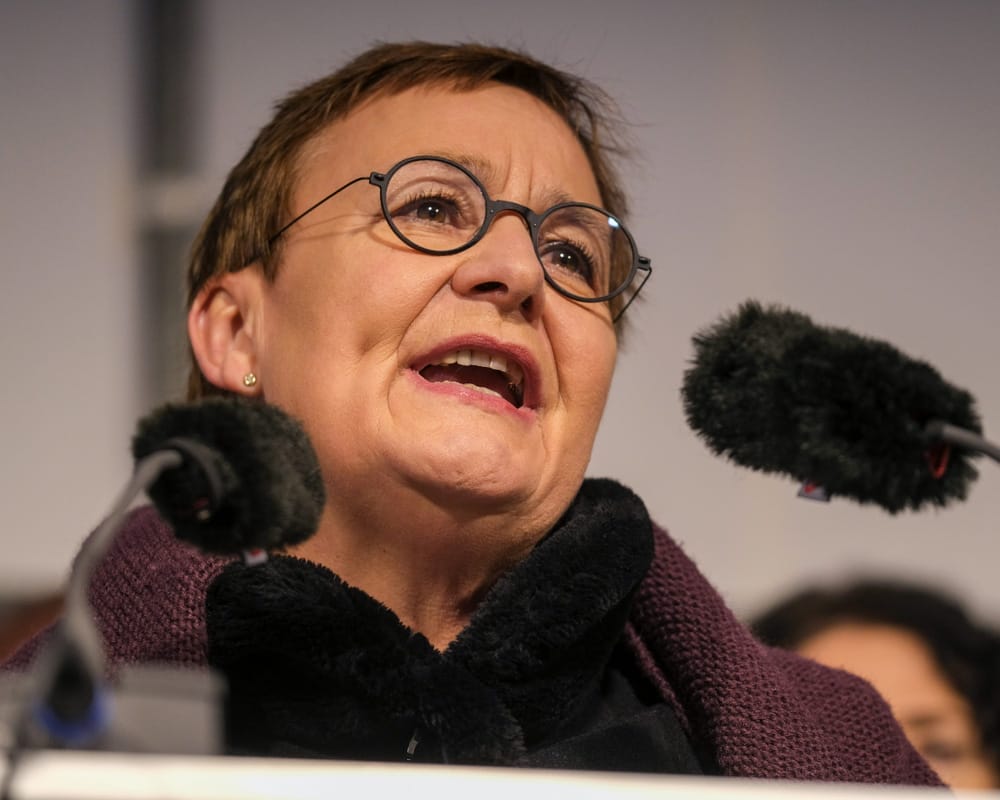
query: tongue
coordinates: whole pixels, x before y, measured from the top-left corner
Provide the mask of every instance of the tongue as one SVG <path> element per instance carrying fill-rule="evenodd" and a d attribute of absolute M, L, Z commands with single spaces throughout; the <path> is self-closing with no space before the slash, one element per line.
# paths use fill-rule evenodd
<path fill-rule="evenodd" d="M 520 406 L 505 375 L 495 370 L 483 367 L 453 365 L 429 365 L 420 371 L 421 376 L 431 382 L 454 382 L 478 386 L 492 390 L 516 407 Z"/>

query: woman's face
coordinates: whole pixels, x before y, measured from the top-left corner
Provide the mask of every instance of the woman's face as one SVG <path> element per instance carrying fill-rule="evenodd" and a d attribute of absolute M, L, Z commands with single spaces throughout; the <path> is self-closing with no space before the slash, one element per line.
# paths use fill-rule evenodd
<path fill-rule="evenodd" d="M 316 446 L 334 508 L 344 519 L 363 520 L 372 512 L 406 519 L 418 507 L 408 502 L 417 497 L 456 520 L 497 515 L 533 542 L 563 513 L 583 478 L 610 385 L 616 353 L 616 338 L 606 304 L 583 305 L 559 295 L 546 284 L 524 221 L 512 214 L 497 217 L 483 240 L 464 252 L 448 256 L 422 255 L 398 241 L 381 216 L 378 189 L 362 180 L 288 229 L 277 279 L 264 287 L 256 329 L 256 370 L 264 396 L 302 419 Z M 469 166 L 494 198 L 514 201 L 539 211 L 565 199 L 601 204 L 592 170 L 575 136 L 555 113 L 525 92 L 499 84 L 467 92 L 425 87 L 371 100 L 316 138 L 303 154 L 292 210 L 295 215 L 346 182 L 415 155 L 443 155 Z M 523 405 L 512 403 L 507 383 L 520 383 Z M 469 359 L 480 368 L 457 368 Z"/>
<path fill-rule="evenodd" d="M 910 741 L 946 783 L 955 788 L 994 788 L 1000 784 L 997 773 L 985 755 L 969 704 L 951 685 L 939 669 L 928 646 L 912 632 L 892 626 L 861 623 L 839 623 L 816 634 L 795 648 L 799 653 L 827 665 L 844 669 L 868 680 L 888 702 Z"/>

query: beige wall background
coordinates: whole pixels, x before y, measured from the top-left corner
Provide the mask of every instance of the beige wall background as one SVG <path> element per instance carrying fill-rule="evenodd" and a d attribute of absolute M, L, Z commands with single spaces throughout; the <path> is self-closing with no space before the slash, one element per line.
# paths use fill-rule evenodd
<path fill-rule="evenodd" d="M 931 579 L 962 592 L 982 612 L 1000 621 L 1000 465 L 985 461 L 968 502 L 945 510 L 897 515 L 837 500 L 827 505 L 798 500 L 792 483 L 740 469 L 710 454 L 684 423 L 679 391 L 694 332 L 751 297 L 792 306 L 820 321 L 890 341 L 975 395 L 990 439 L 1000 439 L 1000 5 L 994 0 L 585 0 L 369 2 L 208 0 L 197 6 L 201 34 L 190 45 L 199 90 L 191 124 L 197 135 L 198 167 L 170 197 L 183 215 L 202 210 L 280 96 L 380 39 L 476 39 L 516 46 L 594 79 L 615 95 L 634 126 L 638 154 L 630 169 L 634 211 L 630 225 L 655 268 L 622 360 L 590 473 L 615 477 L 639 491 L 657 520 L 670 528 L 738 611 L 748 612 L 804 580 L 865 569 Z M 177 347 L 175 333 L 150 325 L 175 298 L 167 288 L 147 306 L 139 231 L 157 185 L 140 179 L 137 153 L 142 96 L 135 73 L 143 52 L 135 33 L 142 6 L 113 0 L 1 0 L 0 5 L 0 369 L 0 542 L 0 591 L 29 591 L 58 584 L 83 536 L 102 518 L 130 474 L 129 441 L 136 420 L 180 380 L 161 354 Z"/>

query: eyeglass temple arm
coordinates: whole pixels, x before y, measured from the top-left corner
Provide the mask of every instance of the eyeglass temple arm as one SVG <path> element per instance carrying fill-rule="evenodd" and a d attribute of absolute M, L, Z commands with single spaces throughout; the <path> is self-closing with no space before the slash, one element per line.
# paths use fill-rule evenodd
<path fill-rule="evenodd" d="M 638 255 L 636 269 L 645 273 L 641 282 L 635 292 L 633 292 L 629 299 L 613 318 L 612 322 L 616 323 L 622 316 L 639 294 L 651 275 L 651 263 L 649 257 L 639 256 Z"/>
<path fill-rule="evenodd" d="M 344 184 L 318 201 L 296 216 L 282 227 L 268 239 L 268 246 L 270 246 L 290 228 L 317 208 L 325 203 L 336 195 L 353 185 L 363 180 L 367 180 L 375 183 L 376 176 L 383 177 L 380 173 L 372 173 L 368 175 L 358 177 Z"/>

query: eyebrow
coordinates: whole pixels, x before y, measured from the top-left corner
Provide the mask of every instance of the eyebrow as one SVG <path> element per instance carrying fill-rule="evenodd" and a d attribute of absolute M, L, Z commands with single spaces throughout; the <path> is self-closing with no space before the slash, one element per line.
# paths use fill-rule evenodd
<path fill-rule="evenodd" d="M 486 186 L 495 185 L 499 180 L 499 173 L 494 163 L 487 159 L 466 153 L 455 151 L 440 151 L 432 154 L 449 159 L 465 167 L 470 171 Z M 563 190 L 553 187 L 543 187 L 542 194 L 543 210 L 562 203 L 581 202 L 576 200 Z"/>
<path fill-rule="evenodd" d="M 948 720 L 945 714 L 934 712 L 923 712 L 901 718 L 899 722 L 918 728 L 933 728 L 939 726 Z"/>

